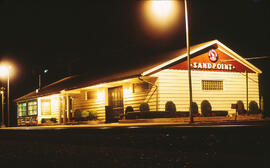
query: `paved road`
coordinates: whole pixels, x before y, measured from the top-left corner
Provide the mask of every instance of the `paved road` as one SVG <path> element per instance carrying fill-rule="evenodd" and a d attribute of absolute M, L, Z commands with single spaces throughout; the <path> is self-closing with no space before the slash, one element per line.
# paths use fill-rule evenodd
<path fill-rule="evenodd" d="M 103 129 L 122 128 L 126 129 L 135 128 L 164 127 L 177 128 L 185 128 L 210 127 L 208 128 L 213 127 L 213 128 L 220 127 L 270 127 L 270 120 L 265 120 L 261 121 L 240 121 L 220 122 L 196 122 L 192 124 L 182 123 L 169 123 L 171 122 L 165 123 L 114 123 L 101 124 L 83 125 L 84 124 L 76 125 L 60 125 L 44 126 L 18 127 L 12 127 L 0 128 L 0 132 L 2 130 L 44 130 L 55 129 L 59 130 L 64 129 Z"/>
<path fill-rule="evenodd" d="M 239 124 L 227 125 L 199 125 L 192 127 L 187 125 L 161 126 L 136 126 L 118 127 L 113 124 L 101 127 L 86 127 L 82 128 L 74 127 L 69 127 L 26 129 L 5 129 L 0 130 L 0 163 L 18 167 L 23 165 L 39 167 L 41 166 L 52 167 L 129 167 L 133 168 L 142 167 L 204 167 L 256 167 L 269 168 L 270 148 L 270 128 L 268 124 L 254 124 L 237 125 Z"/>

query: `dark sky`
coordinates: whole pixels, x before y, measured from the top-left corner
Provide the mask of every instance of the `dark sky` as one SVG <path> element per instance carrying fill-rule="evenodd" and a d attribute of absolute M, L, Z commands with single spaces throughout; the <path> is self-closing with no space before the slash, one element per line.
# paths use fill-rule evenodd
<path fill-rule="evenodd" d="M 11 79 L 11 91 L 13 99 L 37 88 L 38 82 L 38 71 L 48 68 L 49 72 L 43 78 L 44 83 L 47 84 L 66 76 L 78 73 L 85 72 L 92 74 L 101 74 L 111 71 L 119 71 L 123 67 L 127 67 L 148 56 L 163 52 L 185 47 L 185 26 L 182 21 L 184 17 L 179 18 L 179 29 L 167 36 L 163 35 L 153 37 L 144 32 L 142 18 L 139 10 L 143 0 L 100 0 L 96 1 L 92 0 L 76 0 L 72 1 L 52 0 L 41 1 L 35 0 L 0 0 L 0 58 L 12 62 L 16 68 L 16 72 Z M 269 0 L 225 0 L 221 1 L 213 0 L 189 0 L 190 45 L 215 39 L 217 39 L 239 54 L 244 57 L 270 56 L 269 42 L 270 40 L 270 5 Z M 257 66 L 265 72 L 269 69 L 269 59 L 252 61 Z M 265 74 L 263 78 L 264 83 L 269 84 L 269 78 Z"/>

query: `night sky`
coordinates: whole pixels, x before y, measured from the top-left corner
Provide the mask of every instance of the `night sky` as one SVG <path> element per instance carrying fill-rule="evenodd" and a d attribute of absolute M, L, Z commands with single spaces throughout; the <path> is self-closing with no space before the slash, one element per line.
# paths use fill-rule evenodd
<path fill-rule="evenodd" d="M 185 47 L 185 35 L 184 14 L 180 18 L 176 29 L 168 34 L 152 35 L 146 32 L 141 10 L 142 0 L 100 0 L 96 1 L 78 0 L 74 1 L 50 0 L 43 1 L 31 0 L 0 0 L 0 61 L 8 61 L 12 63 L 16 71 L 11 78 L 11 95 L 13 99 L 32 91 L 38 87 L 38 73 L 46 69 L 50 70 L 43 77 L 43 84 L 48 84 L 69 75 L 81 73 L 87 73 L 95 75 L 109 72 L 120 71 L 124 68 L 131 67 L 141 60 L 159 53 Z M 243 57 L 251 57 L 270 56 L 270 4 L 269 0 L 229 0 L 223 1 L 211 0 L 189 0 L 190 45 L 217 39 Z M 263 91 L 268 101 L 269 86 L 269 59 L 250 61 L 264 72 L 262 76 Z"/>

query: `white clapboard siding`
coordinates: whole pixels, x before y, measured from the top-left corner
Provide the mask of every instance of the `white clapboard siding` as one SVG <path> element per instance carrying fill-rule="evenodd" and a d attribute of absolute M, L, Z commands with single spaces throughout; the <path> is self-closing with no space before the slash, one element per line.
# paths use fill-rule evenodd
<path fill-rule="evenodd" d="M 155 86 L 154 86 L 157 82 L 152 85 L 150 90 L 147 92 L 141 92 L 137 93 L 129 92 L 128 94 L 124 92 L 123 97 L 124 95 L 124 108 L 125 110 L 127 106 L 132 106 L 134 110 L 135 111 L 139 111 L 139 108 L 142 103 L 147 102 L 149 105 L 150 111 L 156 111 L 156 105 L 157 101 L 156 101 L 158 90 L 155 91 Z M 132 84 L 133 83 L 131 83 L 123 85 L 123 89 L 126 90 L 131 88 Z M 152 97 L 149 96 L 153 95 L 152 96 Z M 154 95 L 153 93 L 154 91 Z"/>
<path fill-rule="evenodd" d="M 239 100 L 243 101 L 245 108 L 247 107 L 246 98 L 246 73 L 224 72 L 216 72 L 196 71 L 192 71 L 192 84 L 193 102 L 196 102 L 200 111 L 201 102 L 204 100 L 208 100 L 211 104 L 213 110 L 225 110 L 231 113 L 236 112 L 231 108 L 231 104 L 235 103 Z M 188 76 L 187 71 L 179 70 L 172 70 L 166 69 L 152 75 L 153 76 L 158 77 L 159 84 L 158 97 L 159 102 L 158 103 L 159 111 L 165 111 L 165 103 L 168 101 L 173 101 L 176 105 L 178 111 L 188 111 L 189 107 L 189 97 L 188 80 Z M 251 101 L 255 101 L 259 104 L 259 95 L 258 74 L 254 73 L 248 73 L 248 98 L 249 102 Z M 208 91 L 202 90 L 202 80 L 223 80 L 223 90 L 219 91 Z"/>
<path fill-rule="evenodd" d="M 43 118 L 46 119 L 54 118 L 58 119 L 60 108 L 60 102 L 59 95 L 50 95 L 52 96 L 40 97 L 39 96 L 37 103 L 38 101 L 38 123 L 41 123 L 41 121 Z M 51 105 L 51 115 L 43 115 L 42 112 L 41 108 L 42 104 L 41 106 L 41 101 L 42 99 L 46 99 L 47 101 L 49 98 Z"/>
<path fill-rule="evenodd" d="M 123 84 L 119 86 L 123 86 L 123 95 L 124 111 L 128 105 L 133 107 L 134 111 L 139 111 L 139 108 L 140 104 L 148 101 L 149 106 L 151 111 L 155 111 L 156 109 L 157 98 L 158 94 L 158 90 L 154 91 L 156 86 L 152 86 L 150 90 L 146 92 L 133 93 L 132 86 L 133 83 L 123 83 Z M 98 112 L 98 118 L 102 120 L 106 119 L 105 118 L 105 106 L 108 105 L 108 101 L 106 101 L 108 98 L 108 88 L 110 87 L 104 87 L 102 88 L 96 88 L 94 92 L 92 93 L 99 92 L 104 92 L 105 95 L 104 95 L 103 99 L 99 100 L 97 96 L 89 100 L 86 100 L 85 95 L 86 90 L 81 92 L 80 94 L 75 96 L 73 100 L 73 112 L 77 109 L 85 110 L 94 110 Z M 154 93 L 152 96 L 153 91 Z M 110 83 L 107 84 L 110 85 Z"/>
<path fill-rule="evenodd" d="M 103 120 L 105 119 L 105 88 L 98 88 L 100 89 L 91 90 L 92 92 L 90 93 L 95 94 L 101 94 L 101 98 L 96 95 L 94 95 L 92 99 L 86 99 L 86 98 L 85 92 L 90 91 L 88 90 L 81 91 L 81 93 L 80 94 L 75 96 L 73 100 L 73 111 L 78 110 L 76 109 L 83 110 L 90 110 L 97 111 L 98 113 L 98 119 Z"/>

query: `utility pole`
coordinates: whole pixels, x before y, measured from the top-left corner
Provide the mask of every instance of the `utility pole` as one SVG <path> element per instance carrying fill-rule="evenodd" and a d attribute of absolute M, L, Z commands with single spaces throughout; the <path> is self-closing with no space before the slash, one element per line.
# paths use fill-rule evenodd
<path fill-rule="evenodd" d="M 41 89 L 42 85 L 42 81 L 41 77 L 42 79 L 42 74 L 45 74 L 48 72 L 48 69 L 46 69 L 42 72 L 44 73 L 40 73 L 38 76 L 38 89 Z"/>

